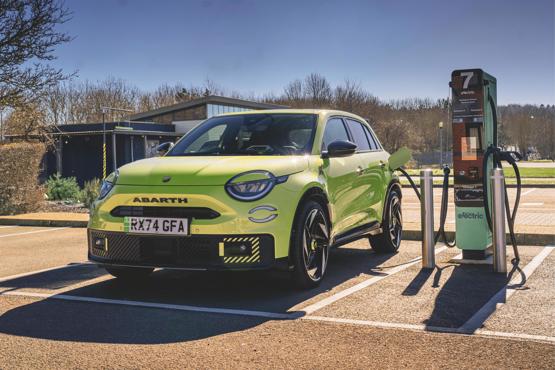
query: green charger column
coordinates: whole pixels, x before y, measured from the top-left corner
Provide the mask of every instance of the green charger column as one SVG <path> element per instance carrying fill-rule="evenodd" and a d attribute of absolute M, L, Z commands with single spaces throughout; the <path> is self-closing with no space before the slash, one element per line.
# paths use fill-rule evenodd
<path fill-rule="evenodd" d="M 453 70 L 450 84 L 452 95 L 451 114 L 453 138 L 453 161 L 456 234 L 456 243 L 458 248 L 462 249 L 464 259 L 482 259 L 486 258 L 485 251 L 492 243 L 492 235 L 489 229 L 483 205 L 483 177 L 488 175 L 492 167 L 492 159 L 488 161 L 487 171 L 483 171 L 482 164 L 484 152 L 491 145 L 497 146 L 497 129 L 493 117 L 493 109 L 496 109 L 496 79 L 480 69 Z"/>

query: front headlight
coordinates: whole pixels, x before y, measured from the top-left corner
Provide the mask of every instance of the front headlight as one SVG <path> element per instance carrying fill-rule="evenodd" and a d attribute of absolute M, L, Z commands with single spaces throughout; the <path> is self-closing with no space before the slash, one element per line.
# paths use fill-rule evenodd
<path fill-rule="evenodd" d="M 106 197 L 115 185 L 119 174 L 117 170 L 115 171 L 105 178 L 101 185 L 101 186 L 98 199 L 100 200 Z"/>
<path fill-rule="evenodd" d="M 259 171 L 251 171 L 243 173 L 233 177 L 226 183 L 225 188 L 227 192 L 232 198 L 243 201 L 254 201 L 262 198 L 268 194 L 272 190 L 275 185 L 287 181 L 288 176 L 283 176 L 277 177 L 267 171 L 257 170 Z M 248 180 L 248 178 L 257 177 L 256 179 Z"/>

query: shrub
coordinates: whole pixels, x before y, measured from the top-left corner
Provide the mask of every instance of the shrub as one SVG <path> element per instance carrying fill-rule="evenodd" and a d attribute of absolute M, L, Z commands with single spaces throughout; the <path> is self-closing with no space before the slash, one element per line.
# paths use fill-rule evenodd
<path fill-rule="evenodd" d="M 47 191 L 46 193 L 49 200 L 66 200 L 75 201 L 79 199 L 80 193 L 80 189 L 78 183 L 74 177 L 64 178 L 57 174 L 50 177 L 45 183 Z"/>
<path fill-rule="evenodd" d="M 20 142 L 21 143 L 0 144 L 0 214 L 14 214 L 34 211 L 39 208 L 43 200 L 43 190 L 38 182 L 38 178 L 40 171 L 40 165 L 45 152 L 45 146 L 41 143 Z"/>
<path fill-rule="evenodd" d="M 79 200 L 85 205 L 89 209 L 93 202 L 98 198 L 99 194 L 100 186 L 101 184 L 99 179 L 93 179 L 93 180 L 85 182 L 83 190 L 80 192 L 80 196 Z"/>

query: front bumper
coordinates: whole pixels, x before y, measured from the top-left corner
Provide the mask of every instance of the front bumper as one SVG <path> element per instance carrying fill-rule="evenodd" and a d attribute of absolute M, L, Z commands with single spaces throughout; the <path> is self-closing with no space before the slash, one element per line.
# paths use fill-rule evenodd
<path fill-rule="evenodd" d="M 88 229 L 88 252 L 89 260 L 102 265 L 148 267 L 199 270 L 239 270 L 262 269 L 286 267 L 287 261 L 275 260 L 274 249 L 274 238 L 267 234 L 239 235 L 193 235 L 184 237 L 170 236 L 135 235 L 122 232 L 105 231 Z"/>
<path fill-rule="evenodd" d="M 148 186 L 116 185 L 110 194 L 104 199 L 96 202 L 92 208 L 90 220 L 88 225 L 89 229 L 107 232 L 125 232 L 124 217 L 129 216 L 171 218 L 186 218 L 190 220 L 190 237 L 234 236 L 247 235 L 272 235 L 274 242 L 274 254 L 276 258 L 287 258 L 289 254 L 290 235 L 299 195 L 293 184 L 284 183 L 278 186 L 269 194 L 258 202 L 240 202 L 229 197 L 222 186 Z M 185 203 L 162 203 L 144 202 L 142 198 L 153 199 L 187 198 Z M 252 221 L 251 218 L 262 219 L 273 214 L 274 218 L 268 222 L 261 223 Z M 253 213 L 253 209 L 262 206 L 276 208 L 276 211 L 259 210 Z"/>

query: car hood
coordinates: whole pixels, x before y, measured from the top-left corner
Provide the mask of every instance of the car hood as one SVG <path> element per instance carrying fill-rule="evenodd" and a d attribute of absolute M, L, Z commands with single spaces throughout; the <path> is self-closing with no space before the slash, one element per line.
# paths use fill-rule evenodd
<path fill-rule="evenodd" d="M 182 156 L 167 156 L 141 160 L 122 166 L 119 170 L 117 185 L 224 185 L 230 178 L 244 172 L 256 170 L 266 170 L 277 176 L 287 175 L 305 170 L 308 165 L 308 158 L 304 156 L 212 156 L 208 157 Z"/>

